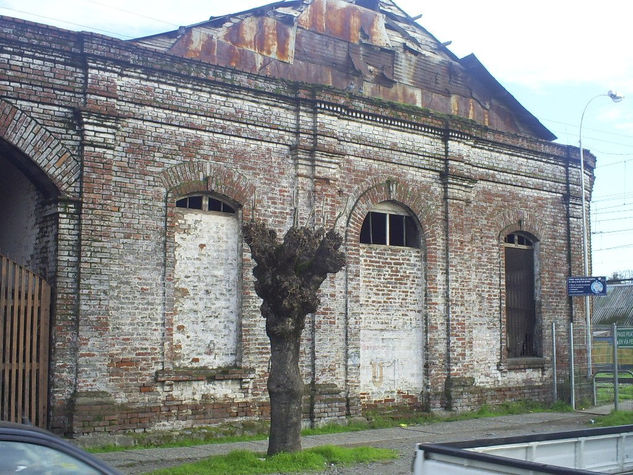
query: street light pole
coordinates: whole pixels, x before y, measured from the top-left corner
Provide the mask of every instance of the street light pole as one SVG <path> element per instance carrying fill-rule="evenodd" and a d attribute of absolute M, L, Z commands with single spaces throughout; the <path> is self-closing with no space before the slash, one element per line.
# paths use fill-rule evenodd
<path fill-rule="evenodd" d="M 580 166 L 581 188 L 582 221 L 583 265 L 584 276 L 587 277 L 589 273 L 588 240 L 588 235 L 586 217 L 585 186 L 584 159 L 582 140 L 582 128 L 585 114 L 590 104 L 596 99 L 600 97 L 608 97 L 614 102 L 620 102 L 624 97 L 613 91 L 610 91 L 606 94 L 600 94 L 593 97 L 587 102 L 581 116 L 579 132 Z M 590 299 L 586 294 L 585 298 L 586 337 L 587 359 L 587 377 L 592 378 L 592 345 L 591 322 Z"/>

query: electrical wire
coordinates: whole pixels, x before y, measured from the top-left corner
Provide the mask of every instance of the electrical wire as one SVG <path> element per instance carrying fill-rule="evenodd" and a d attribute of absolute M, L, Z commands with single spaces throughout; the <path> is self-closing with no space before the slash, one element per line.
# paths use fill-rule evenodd
<path fill-rule="evenodd" d="M 76 27 L 83 28 L 93 32 L 101 33 L 117 37 L 122 38 L 132 39 L 134 37 L 111 31 L 95 27 L 68 21 L 56 18 L 38 14 L 27 11 L 21 10 L 5 7 L 0 7 L 2 9 L 7 11 L 16 13 L 29 15 L 33 17 L 52 21 L 58 23 L 69 25 Z"/>
<path fill-rule="evenodd" d="M 625 232 L 629 232 L 633 231 L 633 228 L 628 228 L 630 229 L 625 229 L 606 231 L 592 231 L 591 233 L 592 235 L 607 234 L 611 234 Z"/>
<path fill-rule="evenodd" d="M 144 18 L 167 25 L 178 28 L 180 25 L 167 21 L 143 14 L 134 11 L 121 8 L 112 5 L 107 3 L 100 2 L 96 0 L 83 0 L 96 5 L 97 5 L 106 9 L 110 9 L 115 10 L 136 16 L 137 17 Z"/>
<path fill-rule="evenodd" d="M 596 249 L 592 249 L 592 252 L 597 252 L 613 250 L 621 249 L 626 248 L 633 248 L 633 244 L 627 244 L 623 245 L 606 248 Z"/>

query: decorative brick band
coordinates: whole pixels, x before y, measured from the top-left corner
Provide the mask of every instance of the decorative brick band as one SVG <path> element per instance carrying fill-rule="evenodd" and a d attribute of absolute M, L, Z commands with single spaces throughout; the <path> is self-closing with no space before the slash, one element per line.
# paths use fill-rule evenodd
<path fill-rule="evenodd" d="M 79 192 L 80 163 L 78 158 L 73 155 L 57 138 L 42 125 L 12 104 L 0 98 L 0 137 L 15 147 L 32 160 L 46 175 L 62 194 L 68 197 L 77 197 Z"/>

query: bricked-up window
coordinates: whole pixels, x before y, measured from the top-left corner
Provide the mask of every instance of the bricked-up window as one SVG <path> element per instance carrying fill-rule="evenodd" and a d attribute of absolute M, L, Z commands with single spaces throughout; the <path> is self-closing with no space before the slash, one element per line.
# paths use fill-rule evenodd
<path fill-rule="evenodd" d="M 510 233 L 504 238 L 505 259 L 506 309 L 506 330 L 507 352 L 509 358 L 538 356 L 537 325 L 535 298 L 535 259 L 534 255 L 535 239 L 522 233 Z"/>
<path fill-rule="evenodd" d="M 176 200 L 176 206 L 180 208 L 196 209 L 200 210 L 221 212 L 225 213 L 234 214 L 235 212 L 234 208 L 222 201 L 206 195 L 195 195 Z"/>
<path fill-rule="evenodd" d="M 173 213 L 174 249 L 172 339 L 172 360 L 175 368 L 221 368 L 232 367 L 238 364 L 240 333 L 240 260 L 242 255 L 239 211 L 237 207 L 206 193 L 198 193 L 176 199 L 177 212 Z"/>
<path fill-rule="evenodd" d="M 384 202 L 379 204 L 376 208 L 368 213 L 362 225 L 360 237 L 360 242 L 366 244 L 374 244 L 394 246 L 420 248 L 420 239 L 417 225 L 415 219 L 402 208 L 392 203 Z"/>

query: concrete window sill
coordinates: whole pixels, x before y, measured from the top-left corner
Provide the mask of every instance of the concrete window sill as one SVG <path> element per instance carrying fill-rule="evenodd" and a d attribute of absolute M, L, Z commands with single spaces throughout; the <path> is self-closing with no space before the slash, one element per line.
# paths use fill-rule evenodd
<path fill-rule="evenodd" d="M 545 365 L 545 358 L 541 357 L 525 357 L 521 358 L 511 358 L 507 359 L 506 366 L 508 370 L 531 369 L 543 369 Z"/>

